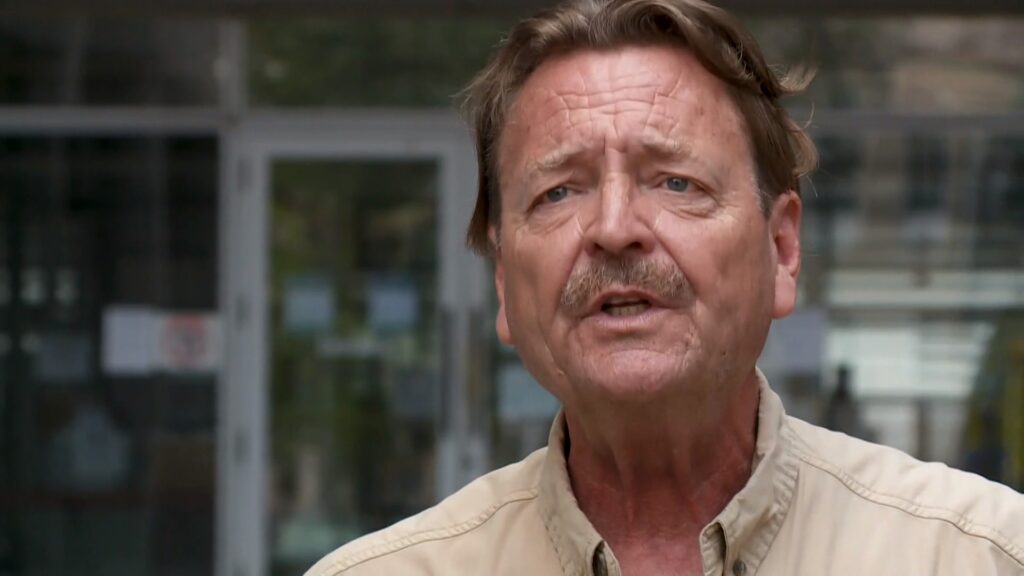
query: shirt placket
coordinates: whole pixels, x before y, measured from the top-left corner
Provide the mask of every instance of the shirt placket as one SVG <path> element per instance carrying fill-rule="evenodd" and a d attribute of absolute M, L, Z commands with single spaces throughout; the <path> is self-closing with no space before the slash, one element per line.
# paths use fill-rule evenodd
<path fill-rule="evenodd" d="M 606 543 L 602 542 L 598 546 L 593 555 L 592 568 L 592 574 L 595 576 L 621 576 L 621 570 L 618 564 L 617 560 L 608 548 Z"/>
<path fill-rule="evenodd" d="M 726 548 L 724 533 L 720 524 L 715 523 L 705 527 L 700 536 L 700 549 L 704 576 L 724 576 L 724 563 Z"/>

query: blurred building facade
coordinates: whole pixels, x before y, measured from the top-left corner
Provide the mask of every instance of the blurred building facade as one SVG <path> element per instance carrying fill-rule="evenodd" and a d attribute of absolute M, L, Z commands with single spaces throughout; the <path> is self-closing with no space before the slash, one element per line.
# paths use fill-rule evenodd
<path fill-rule="evenodd" d="M 556 403 L 493 336 L 494 301 L 487 263 L 467 253 L 462 240 L 475 193 L 475 162 L 469 136 L 453 109 L 454 96 L 526 5 L 479 2 L 341 6 L 248 0 L 208 4 L 146 2 L 126 16 L 104 3 L 50 5 L 56 14 L 0 14 L 0 575 L 122 574 L 252 576 L 299 574 L 324 552 L 430 505 L 482 472 L 518 459 L 544 443 Z M 1024 489 L 1024 48 L 1024 13 L 1016 3 L 987 0 L 954 14 L 906 0 L 875 9 L 836 0 L 794 15 L 755 3 L 738 5 L 774 63 L 816 65 L 819 74 L 809 93 L 790 102 L 795 118 L 806 121 L 821 150 L 821 168 L 805 185 L 804 268 L 799 311 L 774 326 L 760 364 L 793 413 Z"/>

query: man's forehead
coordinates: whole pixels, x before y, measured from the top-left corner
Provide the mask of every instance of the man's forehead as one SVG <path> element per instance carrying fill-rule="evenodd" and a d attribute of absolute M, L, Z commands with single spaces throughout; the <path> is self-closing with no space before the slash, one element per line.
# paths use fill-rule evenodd
<path fill-rule="evenodd" d="M 563 105 L 569 108 L 586 106 L 593 107 L 606 102 L 626 107 L 632 101 L 649 103 L 658 97 L 679 97 L 691 92 L 725 93 L 725 85 L 701 65 L 691 52 L 682 47 L 657 44 L 644 46 L 630 45 L 616 48 L 576 50 L 548 58 L 528 77 L 511 105 L 510 112 L 539 105 Z"/>
<path fill-rule="evenodd" d="M 717 131 L 728 132 L 730 126 L 742 130 L 739 114 L 730 97 L 726 85 L 708 71 L 686 50 L 676 46 L 656 45 L 652 46 L 629 46 L 617 49 L 577 51 L 553 57 L 545 62 L 528 78 L 508 113 L 502 137 L 502 154 L 521 145 L 524 138 L 535 140 L 540 137 L 547 151 L 542 157 L 530 159 L 539 166 L 557 163 L 563 156 L 579 148 L 589 136 L 589 131 L 601 126 L 601 122 L 593 122 L 594 118 L 613 117 L 612 121 L 632 129 L 642 126 L 640 144 L 646 147 L 689 152 L 689 144 L 680 134 L 713 122 Z"/>

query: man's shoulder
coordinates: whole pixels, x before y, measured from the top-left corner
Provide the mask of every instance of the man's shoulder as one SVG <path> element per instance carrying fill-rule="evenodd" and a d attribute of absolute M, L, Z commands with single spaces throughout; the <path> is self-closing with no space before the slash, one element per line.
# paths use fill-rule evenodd
<path fill-rule="evenodd" d="M 534 452 L 525 459 L 479 477 L 433 507 L 381 530 L 359 538 L 340 547 L 323 558 L 307 571 L 305 576 L 332 576 L 341 574 L 371 573 L 395 572 L 391 569 L 408 572 L 417 567 L 421 569 L 441 558 L 435 558 L 444 552 L 444 545 L 449 541 L 481 535 L 486 531 L 482 528 L 502 515 L 504 510 L 530 504 L 536 498 L 546 447 Z"/>
<path fill-rule="evenodd" d="M 801 475 L 807 474 L 844 491 L 860 504 L 899 510 L 911 525 L 921 526 L 937 522 L 953 527 L 967 539 L 994 546 L 1020 563 L 1024 562 L 1024 496 L 1007 487 L 974 474 L 955 469 L 941 463 L 922 462 L 897 449 L 868 442 L 816 426 L 788 416 L 785 427 L 792 433 L 792 444 L 795 455 L 801 462 Z"/>

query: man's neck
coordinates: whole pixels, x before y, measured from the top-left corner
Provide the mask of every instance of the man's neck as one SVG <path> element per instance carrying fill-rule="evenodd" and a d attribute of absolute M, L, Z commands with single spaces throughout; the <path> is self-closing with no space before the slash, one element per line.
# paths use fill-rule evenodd
<path fill-rule="evenodd" d="M 581 509 L 615 553 L 625 574 L 661 574 L 661 567 L 672 566 L 671 573 L 702 573 L 699 540 L 700 531 L 714 519 L 749 479 L 756 440 L 756 427 L 759 390 L 755 374 L 739 387 L 726 406 L 712 407 L 691 405 L 673 409 L 669 403 L 633 414 L 624 409 L 615 416 L 566 413 L 570 443 L 568 466 L 573 490 Z"/>

